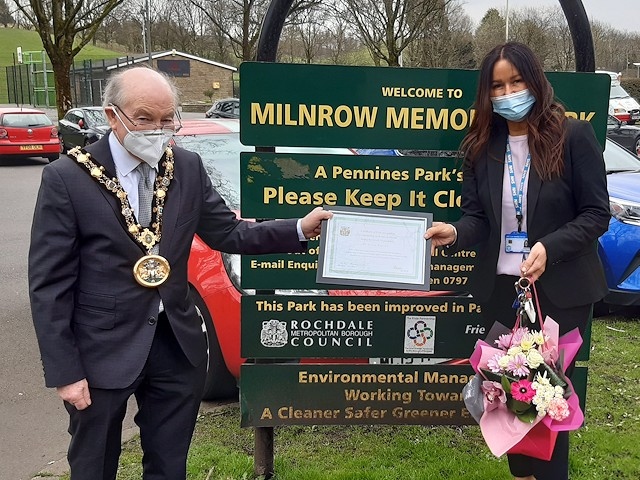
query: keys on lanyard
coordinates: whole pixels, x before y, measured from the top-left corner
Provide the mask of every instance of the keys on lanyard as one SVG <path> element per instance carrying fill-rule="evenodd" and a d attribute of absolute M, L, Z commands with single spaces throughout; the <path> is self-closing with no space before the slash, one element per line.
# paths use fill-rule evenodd
<path fill-rule="evenodd" d="M 514 285 L 517 295 L 514 305 L 518 317 L 522 322 L 526 319 L 529 323 L 534 324 L 536 320 L 536 316 L 531 289 L 531 282 L 525 277 L 523 277 L 516 281 Z"/>

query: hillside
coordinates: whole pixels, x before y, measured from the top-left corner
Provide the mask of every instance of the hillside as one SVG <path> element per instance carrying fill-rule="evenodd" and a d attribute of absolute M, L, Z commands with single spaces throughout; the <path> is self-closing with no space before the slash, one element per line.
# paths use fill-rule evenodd
<path fill-rule="evenodd" d="M 17 47 L 21 47 L 23 51 L 42 51 L 43 48 L 41 40 L 37 32 L 23 29 L 0 27 L 0 56 L 0 104 L 6 104 L 8 100 L 6 77 L 6 67 L 14 65 L 14 56 L 17 51 Z M 125 55 L 123 53 L 87 45 L 82 50 L 75 58 L 74 61 L 78 61 L 88 59 L 106 59 L 119 57 Z"/>

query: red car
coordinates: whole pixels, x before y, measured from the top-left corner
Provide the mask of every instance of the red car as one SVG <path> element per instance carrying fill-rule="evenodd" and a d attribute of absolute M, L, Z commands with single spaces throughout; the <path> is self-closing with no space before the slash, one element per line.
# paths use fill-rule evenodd
<path fill-rule="evenodd" d="M 193 298 L 201 316 L 203 327 L 208 340 L 209 350 L 208 376 L 203 399 L 228 398 L 237 394 L 237 381 L 243 359 L 240 354 L 240 316 L 242 295 L 251 295 L 255 292 L 240 288 L 240 256 L 218 252 L 211 249 L 196 236 L 193 242 L 189 262 L 189 279 Z M 240 212 L 240 152 L 253 150 L 241 144 L 239 138 L 239 121 L 227 119 L 184 120 L 183 127 L 175 137 L 175 143 L 184 148 L 199 153 L 214 186 L 233 210 Z M 347 295 L 425 296 L 432 295 L 444 295 L 451 292 L 444 292 L 335 290 L 306 292 L 310 294 Z M 316 153 L 355 154 L 351 150 L 343 148 L 306 149 L 292 148 L 283 151 L 306 151 Z M 283 293 L 291 294 L 290 290 Z"/>
<path fill-rule="evenodd" d="M 42 111 L 28 108 L 14 107 L 10 108 L 0 108 L 0 156 L 6 155 L 32 157 L 44 157 L 51 161 L 55 160 L 59 157 L 60 149 L 60 143 L 58 137 L 58 130 L 46 113 Z"/>

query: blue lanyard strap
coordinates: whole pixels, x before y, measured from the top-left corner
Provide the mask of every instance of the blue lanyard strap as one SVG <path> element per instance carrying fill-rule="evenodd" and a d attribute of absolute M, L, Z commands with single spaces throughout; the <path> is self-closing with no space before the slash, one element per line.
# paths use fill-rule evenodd
<path fill-rule="evenodd" d="M 530 153 L 528 153 L 525 163 L 522 176 L 521 178 L 519 191 L 516 186 L 515 175 L 512 156 L 509 142 L 507 139 L 506 152 L 506 161 L 508 168 L 511 189 L 518 227 L 518 232 L 522 232 L 522 225 L 523 215 L 522 211 L 524 187 L 531 161 Z"/>

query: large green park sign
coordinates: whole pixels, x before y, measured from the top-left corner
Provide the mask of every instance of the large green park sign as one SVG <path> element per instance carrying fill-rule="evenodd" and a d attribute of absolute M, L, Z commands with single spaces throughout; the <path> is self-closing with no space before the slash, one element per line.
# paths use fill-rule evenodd
<path fill-rule="evenodd" d="M 340 206 L 433 213 L 433 221 L 453 221 L 459 217 L 462 165 L 458 147 L 474 115 L 473 105 L 478 75 L 477 71 L 249 63 L 241 64 L 241 141 L 246 145 L 276 148 L 282 146 L 323 148 L 323 156 L 304 150 L 294 153 L 273 153 L 267 148 L 241 155 L 241 215 L 246 218 L 289 218 L 302 216 L 316 206 Z M 488 329 L 474 300 L 464 295 L 446 297 L 426 296 L 416 293 L 357 296 L 358 291 L 343 291 L 324 296 L 255 295 L 242 297 L 241 355 L 252 360 L 241 369 L 242 425 L 262 427 L 299 424 L 415 423 L 424 424 L 466 424 L 475 422 L 465 410 L 461 391 L 473 370 L 467 365 L 426 365 L 421 359 L 469 357 L 478 338 L 485 338 Z M 282 289 L 340 289 L 345 287 L 315 284 L 319 239 L 311 239 L 307 253 L 242 257 L 242 287 L 265 290 Z M 591 121 L 599 141 L 604 145 L 610 78 L 606 75 L 582 73 L 548 73 L 558 98 L 566 105 L 568 116 Z M 450 255 L 445 248 L 437 248 L 431 259 L 431 289 L 464 292 L 477 254 L 473 249 Z M 586 367 L 574 371 L 574 385 L 584 402 L 586 386 Z M 336 148 L 371 149 L 357 156 L 329 151 Z M 342 361 L 331 365 L 327 357 L 363 362 L 357 365 Z M 587 337 L 580 359 L 589 358 Z M 324 365 L 310 364 L 310 358 L 321 358 Z M 383 358 L 380 364 L 366 363 L 369 358 Z M 513 319 L 495 319 L 509 325 Z M 293 365 L 291 359 L 306 359 Z"/>

